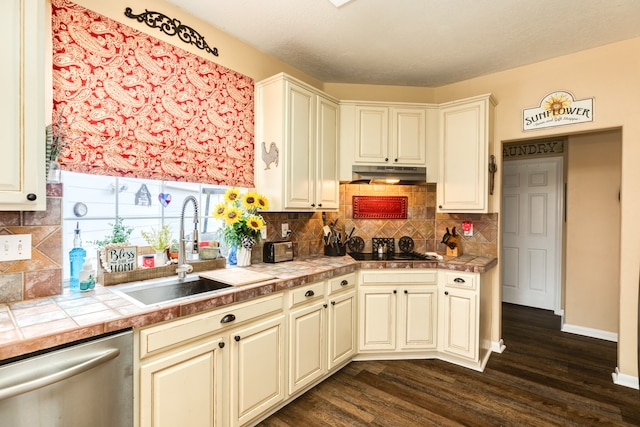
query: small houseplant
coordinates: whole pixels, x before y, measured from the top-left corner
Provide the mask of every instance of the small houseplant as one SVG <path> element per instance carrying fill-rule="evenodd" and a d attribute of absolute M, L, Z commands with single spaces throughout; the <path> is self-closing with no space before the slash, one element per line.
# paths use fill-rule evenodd
<path fill-rule="evenodd" d="M 242 195 L 237 188 L 230 188 L 225 192 L 224 201 L 216 205 L 212 215 L 217 219 L 223 219 L 222 235 L 229 250 L 229 264 L 234 266 L 233 255 L 238 249 L 237 266 L 250 265 L 252 247 L 260 240 L 261 231 L 265 226 L 264 218 L 257 212 L 268 209 L 268 198 L 250 191 Z"/>
<path fill-rule="evenodd" d="M 165 265 L 167 262 L 167 251 L 171 243 L 172 234 L 169 224 L 165 224 L 159 229 L 151 228 L 151 231 L 141 231 L 141 235 L 156 253 L 156 257 L 155 261 L 157 266 Z"/>

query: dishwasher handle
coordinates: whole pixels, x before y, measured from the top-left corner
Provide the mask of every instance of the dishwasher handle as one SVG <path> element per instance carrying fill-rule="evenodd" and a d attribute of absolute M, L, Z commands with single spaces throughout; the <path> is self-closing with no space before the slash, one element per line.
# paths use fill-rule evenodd
<path fill-rule="evenodd" d="M 48 375 L 0 389 L 0 400 L 7 399 L 22 394 L 62 381 L 71 377 L 89 370 L 115 358 L 120 354 L 120 350 L 116 348 L 105 351 L 97 356 L 70 367 Z"/>

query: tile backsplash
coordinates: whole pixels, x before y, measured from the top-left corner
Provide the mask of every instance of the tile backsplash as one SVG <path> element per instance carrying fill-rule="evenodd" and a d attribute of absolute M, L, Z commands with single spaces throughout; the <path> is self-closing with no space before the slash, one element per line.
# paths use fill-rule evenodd
<path fill-rule="evenodd" d="M 47 211 L 0 211 L 0 235 L 13 234 L 32 234 L 32 256 L 30 260 L 10 261 L 0 262 L 0 303 L 26 300 L 55 295 L 62 293 L 62 215 L 61 211 L 62 201 L 62 184 L 47 184 Z"/>
<path fill-rule="evenodd" d="M 326 212 L 327 222 L 337 221 L 336 227 L 347 234 L 355 226 L 354 236 L 361 236 L 365 242 L 364 252 L 371 252 L 371 238 L 376 237 L 393 237 L 396 241 L 396 252 L 398 239 L 404 235 L 413 238 L 415 250 L 422 252 L 431 251 L 441 253 L 445 253 L 445 246 L 440 242 L 447 228 L 461 230 L 462 221 L 472 221 L 474 225 L 474 236 L 462 238 L 462 249 L 465 254 L 481 256 L 497 256 L 498 214 L 448 214 L 436 213 L 436 184 L 431 184 L 412 186 L 397 185 L 340 184 L 340 207 L 338 212 Z M 267 223 L 267 240 L 274 241 L 282 240 L 280 236 L 281 225 L 286 222 L 292 231 L 291 238 L 295 245 L 295 256 L 299 257 L 319 254 L 323 253 L 322 229 L 323 225 L 321 213 L 281 213 L 265 212 L 263 215 Z M 408 201 L 407 219 L 353 219 L 353 207 L 352 200 L 354 195 L 379 196 L 406 196 Z M 252 253 L 253 262 L 260 262 L 262 255 L 261 246 L 257 246 Z"/>
<path fill-rule="evenodd" d="M 347 233 L 355 227 L 354 236 L 361 236 L 365 242 L 365 251 L 371 251 L 371 238 L 376 237 L 394 237 L 397 243 L 400 237 L 409 236 L 414 240 L 415 250 L 423 252 L 428 251 L 445 253 L 445 246 L 440 243 L 446 228 L 461 230 L 461 221 L 470 220 L 474 225 L 474 236 L 461 239 L 464 254 L 483 256 L 497 256 L 498 214 L 436 214 L 436 184 L 428 184 L 419 186 L 351 184 L 340 184 L 340 206 L 338 212 L 326 212 L 326 223 L 335 221 L 337 228 Z M 47 189 L 47 211 L 41 212 L 0 211 L 0 234 L 32 234 L 32 260 L 0 262 L 0 303 L 33 299 L 62 293 L 62 263 L 64 258 L 62 251 L 62 184 L 48 184 Z M 323 221 L 321 212 L 308 213 L 270 212 L 266 211 L 263 215 L 267 223 L 267 240 L 274 241 L 283 240 L 280 236 L 281 224 L 288 223 L 292 232 L 290 239 L 295 243 L 295 257 L 302 257 L 323 254 Z M 353 219 L 353 209 L 352 200 L 354 195 L 381 196 L 406 196 L 408 201 L 407 219 Z M 258 244 L 252 252 L 252 262 L 262 262 L 262 245 Z"/>

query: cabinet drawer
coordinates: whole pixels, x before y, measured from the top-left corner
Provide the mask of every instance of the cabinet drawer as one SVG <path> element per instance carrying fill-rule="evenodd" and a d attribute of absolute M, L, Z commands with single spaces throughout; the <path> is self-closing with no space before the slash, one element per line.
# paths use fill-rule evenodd
<path fill-rule="evenodd" d="M 478 279 L 478 275 L 471 273 L 449 272 L 444 272 L 444 285 L 448 287 L 452 287 L 464 289 L 475 290 L 477 285 Z"/>
<path fill-rule="evenodd" d="M 165 324 L 144 329 L 140 331 L 140 359 L 148 356 L 155 352 L 162 350 L 177 344 L 198 338 L 227 327 L 234 326 L 259 317 L 282 310 L 283 306 L 283 294 L 273 295 L 258 300 L 231 306 L 190 317 L 186 319 L 179 319 Z"/>
<path fill-rule="evenodd" d="M 320 281 L 322 282 L 317 282 L 297 288 L 293 289 L 290 293 L 290 306 L 292 306 L 316 299 L 317 298 L 321 298 L 325 296 L 325 281 Z"/>
<path fill-rule="evenodd" d="M 431 284 L 438 284 L 438 275 L 436 269 L 394 269 L 385 271 L 381 270 L 360 270 L 360 276 L 361 284 Z"/>
<path fill-rule="evenodd" d="M 329 293 L 332 294 L 340 291 L 346 289 L 350 289 L 354 287 L 356 283 L 356 276 L 355 272 L 350 274 L 344 275 L 330 279 L 329 282 Z"/>

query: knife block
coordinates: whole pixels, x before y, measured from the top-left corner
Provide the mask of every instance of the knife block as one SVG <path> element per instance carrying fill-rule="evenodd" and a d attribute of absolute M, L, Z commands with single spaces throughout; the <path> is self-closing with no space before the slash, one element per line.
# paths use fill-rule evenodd
<path fill-rule="evenodd" d="M 447 244 L 446 248 L 446 256 L 457 257 L 462 255 L 463 253 L 462 248 L 460 244 L 460 238 L 457 236 L 450 238 L 449 242 L 453 242 L 456 244 L 455 248 L 451 249 Z"/>

